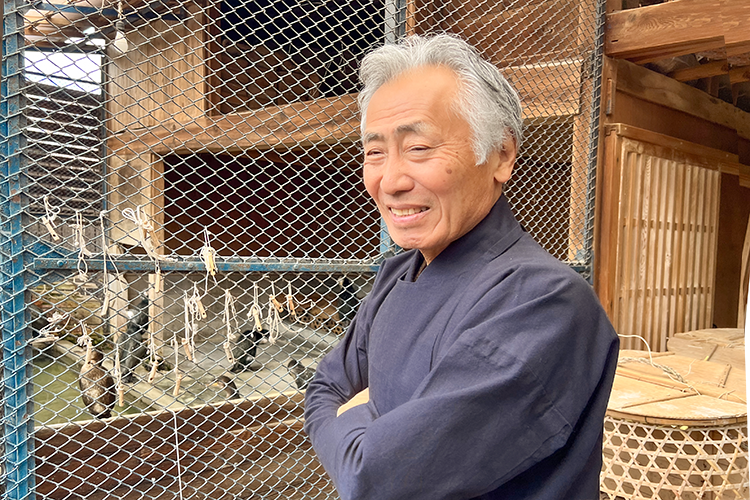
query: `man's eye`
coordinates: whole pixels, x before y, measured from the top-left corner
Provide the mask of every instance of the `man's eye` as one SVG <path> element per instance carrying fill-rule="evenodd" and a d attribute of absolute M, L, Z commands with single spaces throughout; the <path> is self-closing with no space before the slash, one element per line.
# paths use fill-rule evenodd
<path fill-rule="evenodd" d="M 372 156 L 376 156 L 381 154 L 383 153 L 379 150 L 371 150 L 366 152 L 366 156 L 370 157 Z"/>

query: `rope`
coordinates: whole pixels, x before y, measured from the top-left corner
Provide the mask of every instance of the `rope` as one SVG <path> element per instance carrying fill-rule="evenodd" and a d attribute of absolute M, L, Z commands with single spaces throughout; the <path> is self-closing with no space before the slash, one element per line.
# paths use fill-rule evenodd
<path fill-rule="evenodd" d="M 65 329 L 70 321 L 70 315 L 55 312 L 48 320 L 48 324 L 39 331 L 40 336 L 28 342 L 33 345 L 39 343 L 54 342 L 61 339 L 57 334 Z M 61 326 L 56 326 L 65 319 L 66 320 L 65 324 Z"/>
<path fill-rule="evenodd" d="M 84 282 L 88 281 L 88 267 L 85 258 L 93 255 L 90 251 L 86 249 L 86 245 L 84 235 L 82 215 L 80 211 L 76 211 L 76 222 L 74 228 L 74 235 L 75 245 L 79 248 L 77 268 L 79 275 L 78 273 L 77 280 Z"/>
<path fill-rule="evenodd" d="M 200 258 L 206 268 L 205 294 L 208 294 L 208 287 L 209 275 L 215 278 L 215 276 L 217 269 L 215 261 L 216 259 L 216 250 L 210 245 L 210 234 L 207 228 L 204 227 L 204 244 L 200 251 Z"/>
<path fill-rule="evenodd" d="M 177 339 L 177 333 L 176 331 L 172 341 L 175 359 L 174 371 L 175 379 L 175 385 L 173 391 L 173 397 L 177 398 L 179 395 L 181 384 L 183 378 L 183 374 L 179 371 L 179 343 Z"/>
<path fill-rule="evenodd" d="M 116 295 L 120 295 L 124 290 L 123 284 L 124 279 L 119 272 L 114 261 L 108 251 L 104 220 L 106 211 L 100 211 L 100 227 L 102 238 L 101 242 L 103 258 L 103 281 L 105 285 L 104 294 L 100 316 L 105 319 L 108 315 L 111 299 L 110 280 L 108 272 L 108 260 L 112 265 L 116 275 L 115 279 L 119 289 Z M 122 381 L 122 374 L 119 344 L 121 333 L 120 329 L 116 329 L 114 341 L 115 345 L 115 361 L 113 371 L 118 397 L 118 406 L 124 406 L 124 385 Z"/>
<path fill-rule="evenodd" d="M 253 286 L 254 290 L 254 296 L 253 303 L 250 308 L 247 314 L 248 318 L 254 321 L 255 328 L 259 333 L 263 330 L 261 318 L 262 311 L 259 305 L 258 286 L 255 282 Z"/>
<path fill-rule="evenodd" d="M 125 208 L 122 212 L 123 217 L 134 223 L 138 229 L 139 241 L 149 257 L 155 261 L 163 260 L 166 258 L 155 251 L 160 245 L 153 226 L 149 217 L 145 212 L 142 207 L 138 206 L 134 211 L 132 208 Z"/>
<path fill-rule="evenodd" d="M 239 325 L 236 316 L 236 310 L 233 297 L 229 289 L 225 290 L 224 317 L 224 323 L 226 327 L 226 339 L 224 343 L 224 349 L 227 359 L 230 364 L 234 364 L 236 361 L 232 352 L 232 343 L 236 338 L 234 334 L 233 334 L 231 322 L 234 318 L 236 328 L 239 329 Z"/>
<path fill-rule="evenodd" d="M 670 367 L 654 363 L 650 346 L 644 337 L 636 335 L 617 335 L 621 337 L 632 338 L 637 338 L 643 341 L 647 349 L 649 359 L 637 357 L 626 357 L 618 359 L 618 365 L 630 362 L 636 362 L 649 365 L 664 372 L 668 377 L 674 381 L 685 385 L 700 395 L 700 392 L 686 381 L 677 371 Z"/>
<path fill-rule="evenodd" d="M 83 321 L 79 321 L 79 325 L 81 330 L 81 336 L 78 338 L 77 343 L 80 346 L 86 348 L 85 360 L 85 364 L 89 364 L 92 358 L 93 350 L 93 343 L 92 339 L 88 333 L 84 324 Z"/>
<path fill-rule="evenodd" d="M 176 412 L 170 409 L 173 415 L 174 430 L 175 450 L 177 470 L 178 485 L 178 489 L 179 495 L 180 500 L 184 500 L 183 493 L 183 488 L 181 466 L 179 451 L 179 445 L 178 432 Z"/>
<path fill-rule="evenodd" d="M 283 305 L 275 298 L 275 287 L 272 282 L 272 292 L 269 296 L 269 304 L 267 316 L 267 322 L 269 326 L 269 341 L 272 345 L 276 343 L 277 338 L 279 337 L 282 323 L 280 316 L 280 312 L 283 311 Z"/>
<path fill-rule="evenodd" d="M 194 336 L 197 329 L 197 318 L 199 314 L 198 301 L 194 292 L 193 296 L 189 296 L 186 290 L 183 297 L 184 303 L 185 338 L 181 342 L 185 350 L 186 356 L 188 360 L 193 361 L 194 340 Z"/>
<path fill-rule="evenodd" d="M 270 344 L 275 344 L 280 334 L 280 330 L 282 322 L 279 313 L 279 311 L 275 305 L 279 303 L 275 299 L 274 295 L 270 295 L 267 314 L 267 322 L 269 330 L 269 335 L 268 339 Z"/>
<path fill-rule="evenodd" d="M 55 220 L 57 219 L 61 209 L 60 207 L 52 207 L 49 201 L 49 195 L 45 195 L 43 199 L 46 215 L 42 217 L 42 221 L 46 227 L 49 233 L 52 237 L 54 241 L 60 241 L 60 235 L 56 232 L 54 224 Z"/>
<path fill-rule="evenodd" d="M 288 284 L 288 290 L 286 300 L 287 298 L 287 307 L 291 316 L 293 317 L 296 322 L 298 320 L 296 313 L 294 300 L 292 290 L 291 281 Z"/>

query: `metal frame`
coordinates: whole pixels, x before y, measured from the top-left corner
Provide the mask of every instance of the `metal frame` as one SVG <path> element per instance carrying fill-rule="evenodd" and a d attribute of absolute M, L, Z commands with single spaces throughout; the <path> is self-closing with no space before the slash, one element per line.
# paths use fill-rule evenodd
<path fill-rule="evenodd" d="M 4 5 L 2 52 L 2 74 L 0 111 L 2 115 L 2 155 L 0 171 L 0 211 L 2 231 L 0 238 L 0 285 L 2 289 L 2 326 L 4 391 L 3 400 L 4 460 L 6 497 L 10 500 L 33 497 L 34 486 L 33 427 L 33 421 L 29 416 L 28 407 L 31 403 L 31 368 L 26 364 L 25 313 L 24 295 L 28 282 L 24 249 L 23 209 L 25 201 L 23 190 L 23 152 L 25 140 L 22 132 L 24 128 L 22 83 L 24 66 L 24 40 L 22 34 L 24 22 L 21 12 L 24 3 L 19 0 L 5 0 Z"/>

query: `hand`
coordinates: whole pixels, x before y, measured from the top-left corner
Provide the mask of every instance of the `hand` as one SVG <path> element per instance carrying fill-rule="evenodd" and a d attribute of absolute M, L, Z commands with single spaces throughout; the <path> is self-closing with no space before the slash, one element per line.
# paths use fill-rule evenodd
<path fill-rule="evenodd" d="M 369 402 L 369 387 L 354 396 L 347 402 L 339 407 L 337 411 L 337 417 L 346 411 L 356 406 Z"/>

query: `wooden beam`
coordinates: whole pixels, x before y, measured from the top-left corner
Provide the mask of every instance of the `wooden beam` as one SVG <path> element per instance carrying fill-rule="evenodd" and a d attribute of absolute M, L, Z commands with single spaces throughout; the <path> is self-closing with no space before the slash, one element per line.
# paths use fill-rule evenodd
<path fill-rule="evenodd" d="M 147 151 L 156 155 L 204 152 L 239 154 L 249 150 L 289 149 L 326 144 L 352 143 L 358 141 L 360 125 L 355 93 L 338 97 L 317 99 L 239 113 L 199 117 L 182 124 L 179 120 L 164 120 L 154 127 L 129 129 L 108 139 L 108 147 L 115 156 L 128 157 Z M 546 121 L 550 119 L 566 119 L 580 113 L 582 69 L 583 63 L 579 58 L 560 62 L 508 67 L 502 68 L 503 73 L 512 83 L 522 97 L 524 121 Z"/>
<path fill-rule="evenodd" d="M 191 121 L 186 125 L 173 121 L 163 122 L 152 128 L 131 130 L 110 138 L 107 145 L 114 154 L 125 155 L 147 150 L 156 154 L 203 152 L 236 153 L 251 149 L 267 150 L 277 148 L 281 149 L 327 143 L 352 142 L 359 138 L 356 98 L 354 94 L 334 98 L 295 103 L 285 106 L 271 107 L 249 112 L 203 117 Z"/>
<path fill-rule="evenodd" d="M 638 63 L 643 63 L 703 51 L 725 49 L 728 56 L 750 51 L 750 30 L 745 29 L 750 23 L 750 4 L 744 0 L 675 0 L 662 4 L 609 13 L 606 17 L 605 54 L 615 58 L 625 58 Z"/>
<path fill-rule="evenodd" d="M 742 66 L 738 67 L 734 67 L 729 70 L 730 83 L 733 85 L 739 83 L 750 81 L 750 66 Z"/>
<path fill-rule="evenodd" d="M 673 79 L 624 60 L 617 60 L 617 90 L 643 100 L 667 107 L 735 130 L 741 137 L 750 138 L 750 115 L 728 103 L 712 97 L 701 91 Z"/>
<path fill-rule="evenodd" d="M 669 77 L 682 82 L 707 78 L 728 73 L 730 69 L 730 65 L 727 60 L 719 60 L 697 66 L 687 68 L 679 69 L 668 74 Z"/>

